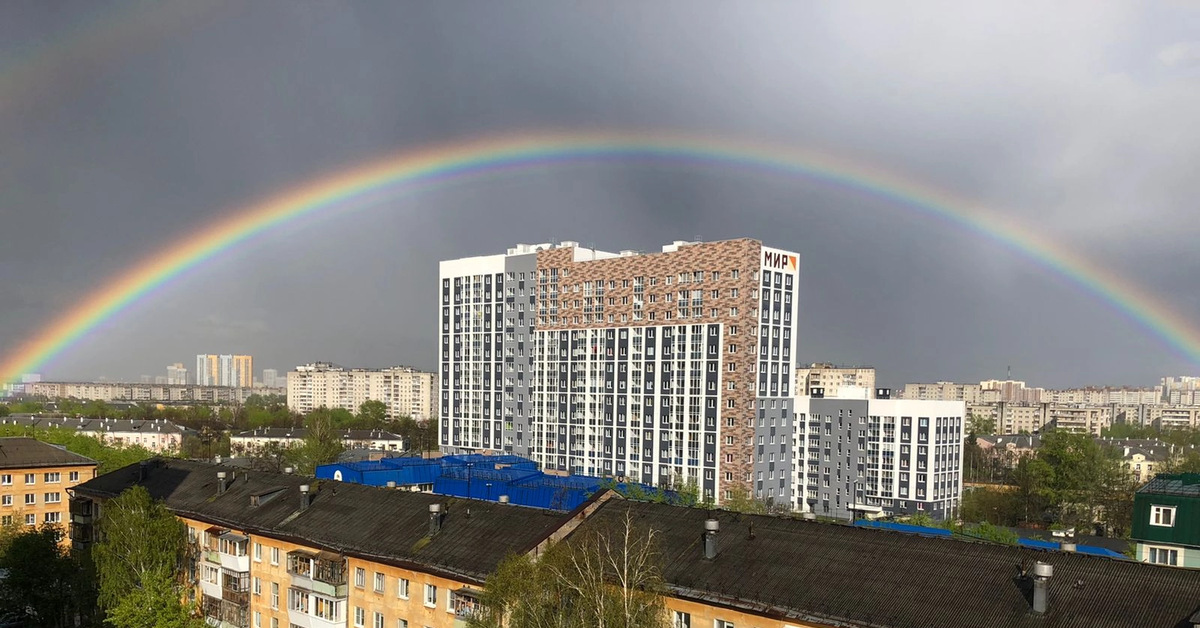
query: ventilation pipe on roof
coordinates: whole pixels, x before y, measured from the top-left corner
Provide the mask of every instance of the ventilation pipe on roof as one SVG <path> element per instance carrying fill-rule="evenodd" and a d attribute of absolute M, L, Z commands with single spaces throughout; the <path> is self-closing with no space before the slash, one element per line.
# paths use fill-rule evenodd
<path fill-rule="evenodd" d="M 146 461 L 142 461 L 139 463 L 138 474 L 138 484 L 142 483 L 145 479 L 147 472 L 148 464 Z"/>
<path fill-rule="evenodd" d="M 506 504 L 510 503 L 510 499 L 508 495 L 500 495 L 498 499 L 498 502 L 502 504 Z"/>
<path fill-rule="evenodd" d="M 703 546 L 704 548 L 704 558 L 708 560 L 714 560 L 718 554 L 717 539 L 717 535 L 719 528 L 719 522 L 715 519 L 707 519 L 704 524 Z"/>
<path fill-rule="evenodd" d="M 1048 605 L 1048 581 L 1053 575 L 1053 569 L 1052 565 L 1038 561 L 1034 564 L 1033 571 L 1034 586 L 1033 597 L 1033 610 L 1038 613 L 1043 614 L 1047 611 Z"/>
<path fill-rule="evenodd" d="M 1062 542 L 1060 545 L 1060 549 L 1065 552 L 1075 552 L 1077 549 L 1076 543 L 1072 542 Z"/>
<path fill-rule="evenodd" d="M 802 519 L 810 521 L 814 521 L 817 517 L 815 513 L 810 511 L 807 511 L 802 514 Z"/>
<path fill-rule="evenodd" d="M 437 503 L 429 504 L 429 514 L 430 518 L 429 527 L 429 535 L 433 536 L 440 532 L 442 521 L 442 512 L 441 504 Z"/>
<path fill-rule="evenodd" d="M 218 486 L 218 495 L 222 494 L 226 491 L 227 487 L 227 473 L 224 471 L 217 472 Z"/>
<path fill-rule="evenodd" d="M 388 488 L 392 489 L 396 488 L 397 485 L 395 481 L 387 481 L 386 486 Z"/>
<path fill-rule="evenodd" d="M 310 504 L 309 495 L 310 486 L 306 484 L 299 487 L 301 500 L 300 501 L 300 511 L 306 510 Z"/>

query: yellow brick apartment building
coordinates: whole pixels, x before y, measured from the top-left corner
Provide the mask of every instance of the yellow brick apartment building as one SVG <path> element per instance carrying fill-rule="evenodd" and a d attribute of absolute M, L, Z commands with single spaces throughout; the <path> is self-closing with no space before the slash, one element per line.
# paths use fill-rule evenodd
<path fill-rule="evenodd" d="M 672 628 L 899 628 L 903 626 L 1010 627 L 1123 626 L 1162 627 L 1186 625 L 1200 607 L 1200 570 L 1174 569 L 1089 555 L 914 535 L 782 516 L 754 515 L 626 500 L 606 490 L 570 513 L 238 469 L 209 463 L 159 459 L 117 470 L 75 487 L 72 539 L 85 548 L 106 500 L 139 483 L 185 522 L 195 558 L 189 568 L 193 599 L 213 628 L 463 628 L 478 605 L 485 579 L 507 555 L 526 553 L 536 557 L 550 544 L 585 531 L 612 531 L 628 518 L 654 533 L 666 588 L 666 611 Z M 1036 610 L 1028 593 L 1038 586 L 1048 587 L 1049 609 Z"/>
<path fill-rule="evenodd" d="M 95 477 L 96 461 L 35 439 L 23 437 L 0 437 L 0 524 L 9 525 L 16 523 L 31 526 L 39 526 L 45 524 L 62 525 L 65 532 L 68 519 L 69 500 L 68 489 Z"/>

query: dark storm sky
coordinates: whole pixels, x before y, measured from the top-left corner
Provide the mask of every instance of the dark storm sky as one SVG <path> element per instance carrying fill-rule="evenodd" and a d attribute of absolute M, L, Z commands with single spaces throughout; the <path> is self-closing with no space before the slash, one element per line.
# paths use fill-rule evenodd
<path fill-rule="evenodd" d="M 832 154 L 953 192 L 1005 213 L 1152 292 L 1200 326 L 1200 176 L 1200 6 L 1193 2 L 964 3 L 474 2 L 327 2 L 303 1 L 116 3 L 0 2 L 0 356 L 96 287 L 166 244 L 257 200 L 322 175 L 390 153 L 440 142 L 537 129 L 665 129 L 756 138 Z M 749 237 L 802 254 L 801 360 L 874 364 L 883 383 L 1004 377 L 1006 365 L 1033 385 L 1150 384 L 1165 375 L 1200 373 L 1169 346 L 1076 285 L 995 243 L 887 203 L 804 181 L 731 170 L 607 162 L 486 179 L 394 199 L 377 207 L 297 222 L 222 255 L 143 299 L 42 369 L 49 379 L 137 378 L 202 353 L 251 353 L 259 369 L 325 359 L 352 366 L 435 365 L 437 260 L 500 252 L 515 243 L 573 239 L 607 249 L 654 249 L 671 239 Z"/>

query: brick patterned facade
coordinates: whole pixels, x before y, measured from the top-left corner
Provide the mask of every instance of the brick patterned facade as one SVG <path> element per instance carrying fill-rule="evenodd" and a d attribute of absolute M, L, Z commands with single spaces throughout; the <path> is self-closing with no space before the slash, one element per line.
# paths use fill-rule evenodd
<path fill-rule="evenodd" d="M 577 261 L 574 248 L 558 248 L 537 252 L 538 274 L 557 271 L 557 299 L 545 305 L 557 307 L 557 322 L 547 316 L 537 327 L 541 330 L 568 330 L 600 328 L 708 324 L 722 324 L 722 352 L 718 414 L 718 497 L 733 489 L 751 490 L 755 408 L 756 337 L 758 309 L 757 282 L 763 244 L 751 238 L 683 245 L 676 251 Z M 668 301 L 668 295 L 703 290 L 702 317 L 678 317 L 678 300 Z M 582 287 L 585 282 L 605 281 L 600 320 L 587 320 L 586 303 Z M 641 320 L 635 320 L 635 279 L 643 278 Z M 679 283 L 681 273 L 687 273 L 687 282 Z M 696 272 L 701 273 L 699 282 L 692 280 Z"/>

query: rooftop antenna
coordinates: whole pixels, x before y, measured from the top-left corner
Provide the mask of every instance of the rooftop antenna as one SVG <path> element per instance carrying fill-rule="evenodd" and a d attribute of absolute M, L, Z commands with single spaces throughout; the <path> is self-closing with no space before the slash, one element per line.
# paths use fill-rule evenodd
<path fill-rule="evenodd" d="M 1011 371 L 1011 366 L 1010 364 L 1007 368 L 1007 380 L 1011 381 L 1012 380 Z"/>

